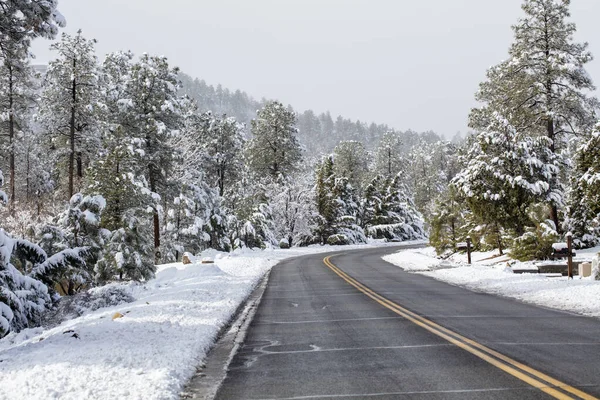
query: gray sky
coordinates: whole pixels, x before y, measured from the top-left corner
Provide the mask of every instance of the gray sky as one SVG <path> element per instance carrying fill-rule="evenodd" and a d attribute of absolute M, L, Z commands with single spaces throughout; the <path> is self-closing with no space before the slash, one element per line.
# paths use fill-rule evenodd
<path fill-rule="evenodd" d="M 512 39 L 511 26 L 521 14 L 520 0 L 171 0 L 59 0 L 59 8 L 67 20 L 66 32 L 73 33 L 81 28 L 85 36 L 97 38 L 99 56 L 115 50 L 131 50 L 137 54 L 144 52 L 168 56 L 171 62 L 188 74 L 231 89 L 241 89 L 256 98 L 276 98 L 300 111 L 311 108 L 316 112 L 329 110 L 333 114 L 368 122 L 386 123 L 398 129 L 431 130 L 449 136 L 467 129 L 467 117 L 478 83 L 484 79 L 486 69 L 505 58 Z M 600 0 L 572 0 L 572 19 L 580 28 L 576 39 L 590 42 L 591 51 L 600 59 L 600 25 L 596 22 L 600 12 Z M 52 58 L 47 40 L 37 40 L 32 48 L 38 63 L 45 63 Z M 587 68 L 598 87 L 600 83 L 600 61 L 593 61 Z"/>

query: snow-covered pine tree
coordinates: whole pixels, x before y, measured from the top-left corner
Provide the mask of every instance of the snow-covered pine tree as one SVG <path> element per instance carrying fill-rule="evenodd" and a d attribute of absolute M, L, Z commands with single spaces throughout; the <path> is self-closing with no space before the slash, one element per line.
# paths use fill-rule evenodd
<path fill-rule="evenodd" d="M 7 0 L 2 2 L 2 7 L 0 7 L 0 43 L 4 46 L 8 44 L 12 46 L 16 44 L 22 46 L 25 50 L 29 48 L 31 40 L 37 37 L 43 37 L 48 39 L 52 39 L 56 36 L 59 27 L 67 26 L 64 18 L 57 8 L 59 0 Z"/>
<path fill-rule="evenodd" d="M 60 286 L 64 294 L 72 295 L 92 284 L 94 276 L 94 265 L 100 257 L 106 241 L 110 236 L 110 232 L 101 227 L 101 215 L 106 205 L 105 199 L 101 196 L 85 196 L 77 192 L 71 199 L 67 208 L 58 216 L 53 224 L 43 228 L 40 245 L 48 255 L 60 257 L 60 261 L 38 269 L 35 275 L 52 286 L 56 284 Z"/>
<path fill-rule="evenodd" d="M 53 44 L 50 49 L 57 51 L 58 58 L 50 62 L 43 83 L 43 92 L 39 112 L 42 123 L 46 130 L 53 138 L 52 146 L 59 150 L 58 155 L 67 157 L 68 198 L 72 197 L 76 190 L 76 186 L 81 184 L 85 168 L 89 165 L 100 146 L 100 141 L 98 131 L 99 126 L 97 106 L 99 91 L 97 79 L 98 71 L 97 59 L 95 53 L 95 40 L 86 39 L 80 30 L 73 36 L 63 33 L 61 41 Z"/>
<path fill-rule="evenodd" d="M 575 171 L 573 175 L 571 192 L 569 198 L 568 221 L 570 231 L 574 233 L 575 242 L 578 247 L 591 247 L 597 245 L 600 241 L 600 123 L 598 123 L 591 136 L 577 149 L 575 160 Z"/>
<path fill-rule="evenodd" d="M 248 163 L 253 173 L 258 177 L 264 177 L 269 176 L 273 179 L 277 179 L 279 175 L 288 176 L 297 169 L 302 157 L 301 148 L 297 138 L 296 117 L 295 113 L 287 109 L 281 103 L 274 101 L 266 104 L 264 108 L 258 111 L 257 116 L 252 122 L 252 138 L 247 145 L 246 152 Z"/>
<path fill-rule="evenodd" d="M 331 245 L 342 245 L 362 243 L 366 243 L 366 237 L 363 230 L 358 224 L 359 206 L 356 192 L 346 177 L 335 178 L 335 182 L 333 186 L 333 201 L 335 209 L 335 220 L 333 224 L 333 228 L 334 234 L 327 238 L 327 243 Z"/>
<path fill-rule="evenodd" d="M 383 223 L 381 221 L 384 196 L 382 192 L 382 187 L 385 181 L 382 175 L 376 175 L 366 187 L 361 200 L 360 224 L 366 231 L 369 227 Z"/>
<path fill-rule="evenodd" d="M 151 217 L 156 205 L 156 199 L 152 194 L 144 177 L 134 175 L 140 166 L 144 143 L 125 135 L 123 127 L 119 125 L 113 130 L 108 130 L 105 134 L 105 151 L 92 166 L 89 173 L 87 192 L 93 195 L 101 195 L 107 203 L 102 213 L 101 227 L 110 232 L 98 261 L 94 267 L 94 280 L 101 283 L 117 279 L 146 280 L 154 276 L 155 268 L 153 254 Z"/>
<path fill-rule="evenodd" d="M 17 331 L 28 326 L 29 322 L 36 320 L 51 300 L 46 286 L 38 280 L 25 275 L 11 262 L 13 255 L 18 252 L 18 259 L 24 262 L 35 264 L 45 261 L 47 255 L 41 248 L 25 240 L 16 240 L 10 237 L 4 230 L 0 228 L 0 339 L 11 331 Z M 0 212 L 8 201 L 8 197 L 4 191 L 0 189 Z M 4 177 L 0 169 L 0 188 L 4 185 Z"/>
<path fill-rule="evenodd" d="M 267 192 L 273 212 L 273 217 L 276 237 L 279 241 L 280 247 L 290 247 L 306 238 L 310 233 L 310 218 L 312 217 L 314 209 L 313 200 L 313 190 L 314 182 L 298 173 L 295 177 L 281 178 L 276 182 L 270 185 Z"/>
<path fill-rule="evenodd" d="M 506 229 L 521 237 L 529 226 L 535 225 L 530 218 L 530 207 L 536 203 L 557 200 L 562 196 L 549 182 L 560 172 L 557 160 L 553 165 L 546 162 L 552 159 L 547 136 L 532 137 L 519 131 L 500 115 L 496 114 L 488 129 L 478 134 L 466 157 L 464 169 L 454 178 L 453 183 L 459 191 L 459 195 L 464 197 L 477 222 L 483 228 L 497 227 L 491 230 L 500 239 L 499 229 Z"/>
<path fill-rule="evenodd" d="M 509 59 L 488 71 L 488 80 L 482 83 L 476 97 L 478 101 L 485 103 L 483 107 L 473 110 L 470 117 L 470 126 L 477 130 L 485 130 L 493 121 L 496 114 L 503 115 L 518 132 L 527 132 L 529 136 L 540 137 L 549 150 L 543 162 L 547 164 L 559 164 L 562 170 L 557 170 L 547 181 L 554 196 L 545 199 L 550 207 L 554 224 L 560 229 L 559 209 L 564 205 L 565 153 L 569 138 L 591 130 L 594 123 L 594 112 L 599 102 L 588 94 L 595 89 L 591 79 L 583 67 L 593 59 L 586 43 L 576 43 L 573 37 L 576 31 L 576 25 L 568 21 L 570 0 L 524 0 L 522 7 L 526 15 L 513 27 L 515 38 L 509 52 Z"/>
<path fill-rule="evenodd" d="M 239 180 L 242 169 L 243 159 L 242 155 L 244 146 L 246 142 L 243 131 L 243 126 L 237 122 L 234 118 L 224 116 L 220 117 L 213 116 L 210 112 L 198 117 L 201 121 L 197 128 L 197 140 L 196 145 L 200 145 L 202 152 L 201 166 L 206 176 L 207 181 L 218 188 L 220 197 L 230 193 L 235 183 Z"/>
<path fill-rule="evenodd" d="M 34 78 L 35 74 L 29 63 L 29 55 L 26 48 L 22 47 L 19 43 L 7 42 L 0 46 L 0 58 L 3 62 L 0 66 L 0 154 L 4 154 L 8 162 L 10 207 L 13 215 L 17 199 L 17 153 L 23 146 L 24 131 L 28 128 L 29 109 L 33 107 L 34 95 Z"/>
<path fill-rule="evenodd" d="M 218 193 L 233 183 L 232 176 L 239 174 L 239 170 L 231 172 L 232 164 L 241 167 L 241 163 L 233 158 L 229 140 L 226 136 L 221 143 L 222 147 L 209 150 L 204 145 L 203 140 L 218 141 L 220 135 L 228 136 L 235 133 L 228 128 L 236 129 L 234 120 L 224 121 L 212 117 L 209 113 L 198 115 L 196 105 L 188 99 L 182 99 L 181 104 L 184 120 L 183 127 L 179 134 L 171 137 L 171 145 L 176 151 L 177 158 L 170 178 L 172 185 L 178 192 L 167 206 L 164 249 L 171 259 L 178 259 L 186 251 L 196 253 L 209 246 L 219 250 L 228 250 L 230 246 L 227 236 L 226 217 L 221 205 L 223 199 Z M 206 165 L 212 166 L 211 171 L 216 174 L 207 179 Z M 233 124 L 224 130 L 222 124 Z M 216 150 L 216 154 L 207 154 L 211 150 Z"/>
<path fill-rule="evenodd" d="M 3 229 L 0 229 L 0 339 L 11 331 L 18 331 L 27 327 L 31 322 L 35 322 L 51 301 L 47 286 L 39 280 L 23 274 L 11 261 L 14 254 L 18 254 L 20 260 L 34 264 L 41 263 L 45 260 L 46 256 L 43 250 L 29 241 L 12 239 Z"/>
<path fill-rule="evenodd" d="M 169 187 L 168 175 L 172 172 L 175 152 L 171 145 L 171 137 L 178 134 L 183 122 L 183 118 L 180 101 L 177 96 L 178 82 L 177 77 L 178 69 L 170 67 L 167 58 L 143 54 L 137 62 L 133 64 L 129 78 L 126 85 L 124 97 L 117 102 L 123 107 L 124 117 L 122 124 L 127 128 L 127 134 L 144 143 L 141 167 L 134 175 L 139 176 L 145 176 L 151 192 L 165 201 Z M 154 246 L 157 253 L 161 246 L 160 233 L 162 207 L 156 207 L 153 214 Z M 156 253 L 157 262 L 161 258 Z"/>
<path fill-rule="evenodd" d="M 334 170 L 337 177 L 345 177 L 353 188 L 360 193 L 366 184 L 367 174 L 369 170 L 369 155 L 362 143 L 358 141 L 350 140 L 352 141 L 343 141 L 338 144 L 334 151 L 334 158 L 335 166 Z"/>
<path fill-rule="evenodd" d="M 317 211 L 314 217 L 315 221 L 313 221 L 315 242 L 318 237 L 318 243 L 326 244 L 328 237 L 334 233 L 333 227 L 336 217 L 336 211 L 338 203 L 336 202 L 333 194 L 333 190 L 335 182 L 334 165 L 333 156 L 331 155 L 325 157 L 317 167 L 316 176 L 315 201 Z M 305 238 L 304 244 L 311 244 L 311 238 Z"/>
<path fill-rule="evenodd" d="M 383 199 L 382 210 L 382 219 L 384 223 L 383 227 L 389 234 L 393 234 L 393 239 L 410 240 L 414 240 L 423 239 L 427 237 L 424 227 L 424 220 L 422 215 L 417 209 L 407 187 L 403 183 L 402 173 L 398 173 L 393 179 L 387 179 L 385 195 Z"/>
<path fill-rule="evenodd" d="M 437 200 L 430 221 L 430 232 L 429 239 L 430 245 L 434 247 L 439 256 L 447 251 L 456 252 L 458 243 L 464 240 L 469 234 L 464 230 L 465 221 L 465 217 L 468 212 L 465 206 L 463 199 L 459 198 L 458 192 L 454 185 L 450 185 L 448 191 Z"/>
<path fill-rule="evenodd" d="M 363 227 L 369 236 L 377 239 L 400 240 L 414 240 L 426 238 L 423 218 L 421 214 L 416 208 L 410 196 L 406 187 L 402 182 L 402 173 L 398 173 L 395 177 L 386 179 L 380 176 L 375 177 L 365 191 L 362 203 L 363 217 Z"/>
<path fill-rule="evenodd" d="M 405 146 L 399 134 L 394 131 L 389 131 L 384 134 L 377 148 L 375 158 L 375 165 L 377 173 L 391 179 L 399 173 L 406 169 L 406 161 L 402 155 Z"/>
<path fill-rule="evenodd" d="M 407 158 L 412 161 L 407 164 L 405 173 L 402 176 L 402 180 L 409 188 L 414 195 L 414 201 L 419 211 L 425 215 L 426 217 L 430 215 L 434 202 L 440 194 L 444 193 L 450 180 L 457 172 L 452 161 L 455 157 L 447 142 L 436 140 L 430 142 L 420 138 L 414 145 Z"/>

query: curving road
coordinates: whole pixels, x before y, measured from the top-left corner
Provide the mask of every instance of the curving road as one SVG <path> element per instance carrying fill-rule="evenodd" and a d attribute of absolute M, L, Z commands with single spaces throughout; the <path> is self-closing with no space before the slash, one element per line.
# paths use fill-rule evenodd
<path fill-rule="evenodd" d="M 399 249 L 382 248 L 336 253 L 324 261 L 324 255 L 307 256 L 282 262 L 272 270 L 269 283 L 243 346 L 231 362 L 227 376 L 217 395 L 219 399 L 564 399 L 600 397 L 600 320 L 542 308 L 449 285 L 420 275 L 407 273 L 381 259 L 383 255 Z"/>

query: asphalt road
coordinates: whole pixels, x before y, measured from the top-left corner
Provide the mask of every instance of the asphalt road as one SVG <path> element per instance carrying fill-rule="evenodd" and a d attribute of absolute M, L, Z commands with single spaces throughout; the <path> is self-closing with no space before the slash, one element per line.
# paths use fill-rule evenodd
<path fill-rule="evenodd" d="M 586 398 L 600 397 L 600 321 L 563 312 L 549 310 L 494 296 L 474 292 L 447 284 L 416 274 L 411 274 L 381 260 L 381 256 L 398 249 L 385 248 L 347 252 L 332 256 L 328 267 L 323 261 L 324 255 L 307 256 L 283 262 L 273 269 L 269 283 L 243 346 L 231 362 L 227 376 L 217 395 L 218 399 L 517 399 Z"/>

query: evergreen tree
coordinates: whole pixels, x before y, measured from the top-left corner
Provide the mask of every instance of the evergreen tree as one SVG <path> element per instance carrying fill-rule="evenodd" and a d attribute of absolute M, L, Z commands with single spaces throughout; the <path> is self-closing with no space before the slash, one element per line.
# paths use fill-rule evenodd
<path fill-rule="evenodd" d="M 300 241 L 301 243 L 310 233 L 310 225 L 309 221 L 313 213 L 313 207 L 312 203 L 313 197 L 312 187 L 315 183 L 310 180 L 303 180 L 301 175 L 296 177 L 283 178 L 269 187 L 267 192 L 273 212 L 273 217 L 276 237 L 279 241 L 280 247 L 290 247 Z"/>
<path fill-rule="evenodd" d="M 101 215 L 106 205 L 105 199 L 101 196 L 87 196 L 77 193 L 72 197 L 66 210 L 57 217 L 53 224 L 43 228 L 40 245 L 46 253 L 59 258 L 52 265 L 38 268 L 36 275 L 49 284 L 58 284 L 65 295 L 73 295 L 94 282 L 94 266 L 100 256 L 110 232 L 101 227 Z"/>
<path fill-rule="evenodd" d="M 334 233 L 334 224 L 336 217 L 337 201 L 336 203 L 333 193 L 333 189 L 335 181 L 333 155 L 324 158 L 317 168 L 317 172 L 315 196 L 317 212 L 315 216 L 315 236 L 319 238 L 319 242 L 323 244 L 327 243 L 327 238 Z"/>
<path fill-rule="evenodd" d="M 99 93 L 97 78 L 97 59 L 95 55 L 95 40 L 89 40 L 83 37 L 81 30 L 74 36 L 63 34 L 61 41 L 52 45 L 51 49 L 58 52 L 58 58 L 50 63 L 44 80 L 42 100 L 40 107 L 40 115 L 44 126 L 53 138 L 53 147 L 59 150 L 59 155 L 65 154 L 68 159 L 67 175 L 68 179 L 68 199 L 74 195 L 76 183 L 81 183 L 86 166 L 90 164 L 99 147 L 97 104 Z"/>
<path fill-rule="evenodd" d="M 228 118 L 224 115 L 221 117 L 214 117 L 209 113 L 198 117 L 200 123 L 197 123 L 197 138 L 194 145 L 200 144 L 201 155 L 200 164 L 205 172 L 206 178 L 218 188 L 220 196 L 230 195 L 235 183 L 239 180 L 242 168 L 242 154 L 245 143 L 242 127 L 234 118 Z"/>
<path fill-rule="evenodd" d="M 31 40 L 37 37 L 43 37 L 48 39 L 52 39 L 56 36 L 59 27 L 63 27 L 67 24 L 64 18 L 57 9 L 58 0 L 5 0 L 0 8 L 0 47 L 12 46 L 16 44 L 21 46 L 25 49 L 29 48 Z"/>
<path fill-rule="evenodd" d="M 399 173 L 405 171 L 405 161 L 402 155 L 404 145 L 400 136 L 400 135 L 393 131 L 391 131 L 384 134 L 376 150 L 375 164 L 377 173 L 382 175 L 389 179 L 391 179 Z"/>
<path fill-rule="evenodd" d="M 336 147 L 334 151 L 335 169 L 335 174 L 339 177 L 346 177 L 348 181 L 357 191 L 361 191 L 366 182 L 369 162 L 369 155 L 361 142 L 355 141 L 341 141 Z"/>
<path fill-rule="evenodd" d="M 384 195 L 382 192 L 382 188 L 384 180 L 383 176 L 377 174 L 367 186 L 362 197 L 361 206 L 360 224 L 365 230 L 372 226 L 380 224 L 383 208 Z"/>
<path fill-rule="evenodd" d="M 280 102 L 269 102 L 257 113 L 257 117 L 252 122 L 252 133 L 253 137 L 248 143 L 246 151 L 249 166 L 257 176 L 269 176 L 273 179 L 277 179 L 279 175 L 288 176 L 297 169 L 302 157 L 300 146 L 297 139 L 296 116 L 293 112 L 287 109 Z"/>
<path fill-rule="evenodd" d="M 4 230 L 0 228 L 0 339 L 12 331 L 18 331 L 29 326 L 30 323 L 38 321 L 41 314 L 50 303 L 51 299 L 48 288 L 36 275 L 38 269 L 54 269 L 56 264 L 66 257 L 62 253 L 52 259 L 47 259 L 46 254 L 40 247 L 26 240 L 12 238 Z M 0 190 L 0 212 L 8 200 L 8 197 L 4 191 Z M 23 274 L 29 264 L 32 268 L 31 276 Z M 4 177 L 0 169 L 0 187 L 4 186 Z M 13 259 L 19 260 L 21 269 L 11 263 Z"/>
<path fill-rule="evenodd" d="M 587 94 L 594 89 L 591 79 L 583 67 L 593 59 L 587 44 L 575 43 L 573 37 L 576 30 L 576 25 L 568 21 L 570 0 L 525 0 L 522 7 L 526 15 L 513 27 L 515 39 L 509 51 L 509 59 L 488 71 L 488 80 L 482 84 L 476 98 L 485 104 L 482 108 L 473 110 L 470 117 L 470 127 L 480 130 L 486 129 L 493 121 L 496 114 L 503 115 L 516 130 L 538 138 L 545 143 L 549 151 L 545 155 L 544 164 L 559 164 L 563 170 L 556 170 L 547 180 L 551 191 L 556 195 L 542 200 L 549 202 L 553 223 L 560 229 L 558 209 L 564 205 L 564 170 L 566 163 L 564 156 L 570 135 L 578 135 L 589 130 L 594 121 L 594 110 L 598 105 L 598 101 Z"/>
<path fill-rule="evenodd" d="M 172 171 L 175 151 L 172 147 L 171 139 L 178 131 L 182 127 L 183 119 L 180 103 L 177 94 L 178 83 L 177 78 L 178 69 L 170 67 L 165 57 L 156 57 L 143 54 L 138 62 L 133 64 L 122 96 L 116 103 L 121 108 L 120 117 L 120 123 L 125 127 L 127 134 L 143 145 L 140 149 L 141 162 L 134 176 L 144 176 L 149 185 L 150 190 L 156 198 L 167 199 L 169 184 L 168 176 Z M 161 245 L 160 236 L 160 216 L 163 207 L 155 206 L 153 216 L 154 247 L 157 253 Z M 157 262 L 160 254 L 156 253 Z"/>
<path fill-rule="evenodd" d="M 94 266 L 94 280 L 100 283 L 116 279 L 146 280 L 152 278 L 155 271 L 152 241 L 152 227 L 148 220 L 156 206 L 157 201 L 150 190 L 144 176 L 137 176 L 135 173 L 143 161 L 141 156 L 144 147 L 141 141 L 125 136 L 122 126 L 118 126 L 114 131 L 107 131 L 105 138 L 106 153 L 102 154 L 89 171 L 87 192 L 102 196 L 106 203 L 102 213 L 101 227 L 110 232 L 97 262 Z"/>
<path fill-rule="evenodd" d="M 327 243 L 333 245 L 342 245 L 362 243 L 366 243 L 366 237 L 362 228 L 358 225 L 359 205 L 355 190 L 349 182 L 348 178 L 343 177 L 335 178 L 333 189 L 333 205 L 335 208 L 335 219 L 333 225 L 334 234 L 327 238 Z"/>
<path fill-rule="evenodd" d="M 495 115 L 496 119 L 487 130 L 478 134 L 466 157 L 464 169 L 454 178 L 453 183 L 464 197 L 478 224 L 492 228 L 494 234 L 500 237 L 500 228 L 515 232 L 517 236 L 523 235 L 527 227 L 533 224 L 529 216 L 529 207 L 540 201 L 552 201 L 561 197 L 561 193 L 550 185 L 551 178 L 558 174 L 559 166 L 555 164 L 547 164 L 545 160 L 552 159 L 548 145 L 548 140 L 546 136 L 532 137 L 517 131 L 509 122 L 500 115 Z"/>
<path fill-rule="evenodd" d="M 4 153 L 8 161 L 9 181 L 9 193 L 11 210 L 13 215 L 16 202 L 17 178 L 17 154 L 23 146 L 24 132 L 28 130 L 27 121 L 30 117 L 29 112 L 33 105 L 34 97 L 34 73 L 29 64 L 29 54 L 20 45 L 9 42 L 0 47 L 1 58 L 3 62 L 0 66 L 0 153 Z"/>
<path fill-rule="evenodd" d="M 590 137 L 578 149 L 576 153 L 575 164 L 575 170 L 572 187 L 569 200 L 569 226 L 574 235 L 576 244 L 580 247 L 591 247 L 597 245 L 600 241 L 600 122 Z"/>
<path fill-rule="evenodd" d="M 377 239 L 400 240 L 411 240 L 422 239 L 426 237 L 422 215 L 416 208 L 410 196 L 406 187 L 402 182 L 401 172 L 393 178 L 384 180 L 381 176 L 376 177 L 366 189 L 363 204 L 363 227 L 369 236 Z"/>
<path fill-rule="evenodd" d="M 465 217 L 468 212 L 464 204 L 463 200 L 454 186 L 450 185 L 449 189 L 446 194 L 438 199 L 430 220 L 430 232 L 429 241 L 436 251 L 440 255 L 447 251 L 456 252 L 458 243 L 464 240 L 468 234 L 465 230 Z"/>

